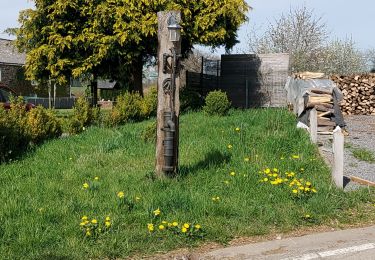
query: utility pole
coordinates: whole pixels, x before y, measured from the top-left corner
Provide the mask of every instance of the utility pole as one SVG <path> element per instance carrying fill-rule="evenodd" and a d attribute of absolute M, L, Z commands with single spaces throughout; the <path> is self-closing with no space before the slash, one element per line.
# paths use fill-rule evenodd
<path fill-rule="evenodd" d="M 160 178 L 170 175 L 176 174 L 178 170 L 179 126 L 180 100 L 179 101 L 180 78 L 180 67 L 179 62 L 181 50 L 181 39 L 180 34 L 181 28 L 179 24 L 181 20 L 181 15 L 179 11 L 172 11 L 164 12 L 158 12 L 158 97 L 157 120 L 156 166 L 155 171 L 156 175 Z"/>

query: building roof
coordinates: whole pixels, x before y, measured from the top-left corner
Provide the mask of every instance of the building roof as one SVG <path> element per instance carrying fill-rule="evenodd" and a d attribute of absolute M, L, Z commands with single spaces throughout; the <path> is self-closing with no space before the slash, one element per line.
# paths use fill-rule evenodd
<path fill-rule="evenodd" d="M 118 85 L 116 81 L 110 80 L 98 80 L 98 89 L 115 89 L 117 85 Z"/>
<path fill-rule="evenodd" d="M 25 65 L 26 55 L 25 53 L 19 53 L 15 46 L 14 47 L 13 42 L 12 40 L 2 39 L 0 37 L 0 63 L 6 64 L 17 65 Z"/>

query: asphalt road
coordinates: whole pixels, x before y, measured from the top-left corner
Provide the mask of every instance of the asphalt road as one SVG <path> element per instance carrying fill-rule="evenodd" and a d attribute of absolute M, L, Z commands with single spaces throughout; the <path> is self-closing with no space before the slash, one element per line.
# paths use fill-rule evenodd
<path fill-rule="evenodd" d="M 375 260 L 375 226 L 372 227 L 321 233 L 297 237 L 251 244 L 234 247 L 230 247 L 213 251 L 197 257 L 197 259 L 248 259 L 293 260 L 325 259 L 334 260 Z"/>

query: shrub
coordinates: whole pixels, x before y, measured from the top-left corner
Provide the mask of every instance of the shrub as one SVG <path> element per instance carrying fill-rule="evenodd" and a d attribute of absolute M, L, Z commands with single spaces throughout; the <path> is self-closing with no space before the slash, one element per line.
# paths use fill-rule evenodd
<path fill-rule="evenodd" d="M 157 88 L 156 86 L 151 86 L 147 94 L 145 94 L 142 105 L 142 113 L 144 117 L 156 116 L 158 100 L 157 95 L 158 95 Z"/>
<path fill-rule="evenodd" d="M 213 91 L 208 94 L 205 100 L 205 105 L 203 108 L 204 112 L 208 114 L 209 115 L 218 115 L 222 116 L 227 114 L 231 105 L 231 102 L 229 101 L 226 93 L 219 90 L 215 91 Z"/>
<path fill-rule="evenodd" d="M 101 115 L 99 107 L 92 108 L 89 103 L 85 98 L 81 97 L 77 99 L 73 108 L 73 116 L 68 125 L 69 133 L 72 134 L 77 134 L 83 131 L 84 128 L 93 124 L 99 124 Z"/>
<path fill-rule="evenodd" d="M 181 90 L 180 95 L 180 107 L 181 111 L 195 111 L 199 110 L 203 107 L 204 103 L 204 97 L 199 93 L 198 92 L 188 88 L 189 87 L 186 87 Z"/>
<path fill-rule="evenodd" d="M 47 110 L 40 106 L 39 106 L 27 112 L 26 123 L 27 128 L 25 130 L 26 134 L 33 143 L 39 143 L 44 140 L 59 137 L 62 133 L 61 124 L 52 110 Z"/>
<path fill-rule="evenodd" d="M 144 108 L 143 100 L 139 93 L 136 92 L 132 93 L 127 92 L 118 97 L 116 104 L 113 108 L 109 116 L 108 123 L 111 125 L 118 125 L 123 124 L 130 121 L 139 121 L 144 118 L 144 111 L 143 106 Z"/>
<path fill-rule="evenodd" d="M 146 126 L 146 128 L 142 131 L 141 135 L 141 139 L 145 142 L 156 142 L 157 130 L 157 122 L 155 121 Z"/>
<path fill-rule="evenodd" d="M 24 147 L 28 145 L 29 141 L 23 133 L 23 129 L 18 125 L 13 124 L 18 120 L 11 120 L 11 117 L 9 115 L 9 111 L 4 110 L 4 108 L 0 106 L 0 163 L 7 160 L 13 156 Z"/>
<path fill-rule="evenodd" d="M 53 112 L 42 107 L 39 107 L 32 109 L 28 112 L 26 110 L 25 104 L 21 98 L 16 98 L 11 100 L 11 106 L 9 110 L 6 110 L 0 107 L 0 163 L 8 160 L 22 152 L 26 151 L 30 145 L 37 144 L 48 139 L 58 137 L 61 133 L 61 124 Z"/>

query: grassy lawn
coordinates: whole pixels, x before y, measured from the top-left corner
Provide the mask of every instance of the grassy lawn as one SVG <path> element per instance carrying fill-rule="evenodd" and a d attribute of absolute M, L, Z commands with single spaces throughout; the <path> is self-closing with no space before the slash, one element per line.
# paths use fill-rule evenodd
<path fill-rule="evenodd" d="M 264 110 L 232 111 L 228 117 L 209 117 L 197 112 L 181 116 L 180 151 L 180 177 L 155 181 L 152 174 L 155 158 L 154 144 L 141 141 L 140 133 L 150 122 L 129 124 L 117 129 L 101 128 L 90 128 L 81 135 L 52 141 L 44 144 L 24 158 L 0 167 L 0 198 L 2 202 L 0 209 L 0 254 L 6 259 L 75 259 L 124 257 L 136 254 L 150 254 L 180 247 L 191 246 L 207 241 L 227 242 L 235 237 L 267 234 L 271 232 L 286 232 L 308 225 L 365 222 L 375 216 L 361 211 L 362 205 L 374 204 L 374 190 L 365 189 L 347 194 L 331 186 L 329 170 L 318 155 L 316 147 L 310 144 L 307 133 L 295 128 L 295 118 L 285 110 Z M 110 217 L 111 227 L 96 238 L 86 237 L 80 226 L 82 216 L 97 219 L 101 225 L 106 217 Z M 198 224 L 202 227 L 203 239 L 189 236 L 181 232 L 181 223 Z M 161 221 L 178 222 L 178 231 L 158 230 Z M 288 186 L 295 177 L 307 191 L 294 193 L 298 185 Z M 155 223 L 155 232 L 149 233 L 147 223 Z M 153 211 L 159 208 L 161 213 L 155 217 Z M 124 198 L 118 198 L 119 192 L 124 192 Z M 275 181 L 281 175 L 282 183 Z M 90 188 L 83 188 L 85 182 Z"/>

